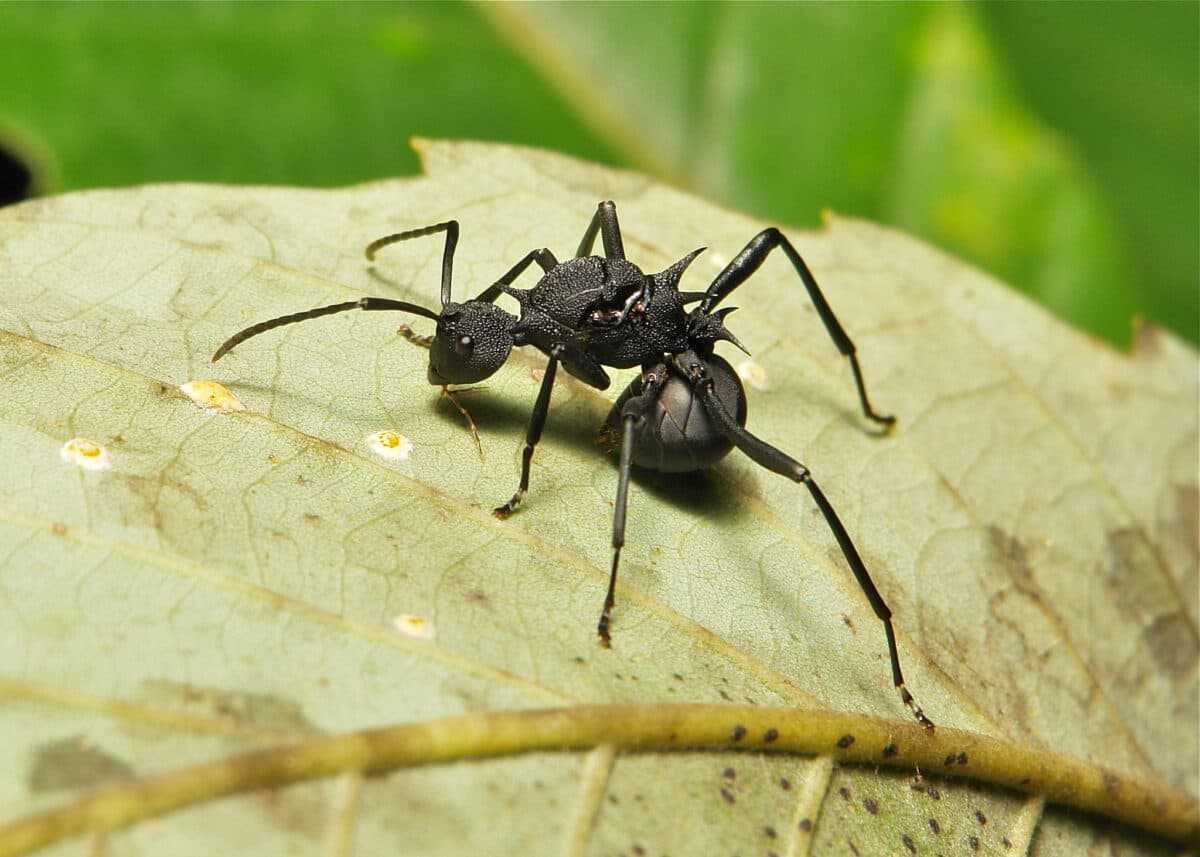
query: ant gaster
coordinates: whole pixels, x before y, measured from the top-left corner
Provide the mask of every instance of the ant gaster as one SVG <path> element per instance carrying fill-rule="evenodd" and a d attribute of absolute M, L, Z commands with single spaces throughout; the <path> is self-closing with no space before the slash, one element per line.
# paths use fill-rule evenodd
<path fill-rule="evenodd" d="M 614 513 L 610 581 L 597 630 L 602 644 L 608 646 L 618 567 L 624 536 L 631 467 L 679 474 L 709 468 L 736 447 L 761 466 L 805 486 L 825 519 L 845 559 L 886 632 L 894 684 L 917 720 L 929 729 L 934 727 L 905 686 L 889 609 L 874 584 L 850 536 L 808 468 L 746 430 L 746 398 L 740 379 L 728 362 L 713 351 L 721 339 L 742 347 L 723 324 L 730 309 L 716 307 L 761 266 L 773 249 L 780 248 L 792 263 L 834 344 L 849 360 L 864 416 L 889 428 L 895 418 L 876 413 L 869 402 L 854 346 L 834 314 L 801 256 L 779 230 L 770 227 L 753 238 L 703 292 L 681 292 L 677 286 L 686 268 L 704 248 L 690 253 L 660 273 L 646 274 L 626 259 L 614 203 L 600 202 L 573 259 L 560 263 L 548 248 L 531 251 L 477 297 L 460 304 L 451 300 L 453 258 L 459 234 L 458 222 L 450 221 L 381 237 L 365 248 L 368 260 L 389 243 L 445 232 L 439 313 L 404 301 L 369 297 L 275 318 L 246 328 L 223 343 L 211 358 L 215 361 L 244 340 L 275 327 L 348 310 L 399 310 L 436 321 L 436 332 L 429 343 L 428 381 L 435 385 L 476 383 L 492 375 L 507 359 L 513 345 L 532 345 L 549 357 L 526 432 L 519 485 L 511 499 L 493 511 L 501 519 L 513 513 L 528 491 L 531 458 L 543 431 L 558 365 L 591 387 L 606 389 L 611 382 L 603 367 L 642 369 L 614 404 L 605 427 L 621 436 L 617 492 Z M 516 278 L 535 262 L 544 274 L 532 289 L 513 288 Z M 494 305 L 501 293 L 516 299 L 521 313 L 517 317 Z M 591 255 L 597 234 L 602 238 L 604 256 Z"/>

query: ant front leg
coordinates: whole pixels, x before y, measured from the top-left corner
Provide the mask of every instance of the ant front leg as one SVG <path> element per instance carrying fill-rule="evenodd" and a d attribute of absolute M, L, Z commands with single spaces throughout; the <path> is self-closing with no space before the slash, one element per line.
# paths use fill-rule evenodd
<path fill-rule="evenodd" d="M 625 256 L 615 204 L 611 201 L 602 201 L 599 205 L 581 241 L 576 254 L 576 258 L 590 256 L 597 233 L 601 234 L 606 258 L 624 260 Z"/>
<path fill-rule="evenodd" d="M 610 627 L 611 615 L 615 602 L 615 590 L 621 550 L 624 544 L 628 491 L 637 433 L 645 422 L 668 378 L 668 368 L 661 364 L 643 373 L 641 393 L 628 399 L 621 409 L 622 441 L 619 463 L 617 492 L 614 507 L 612 538 L 613 553 L 608 588 L 597 631 L 602 647 L 611 647 Z"/>
<path fill-rule="evenodd" d="M 851 538 L 831 505 L 805 466 L 771 445 L 756 437 L 741 426 L 716 395 L 714 381 L 702 359 L 693 353 L 687 352 L 675 358 L 675 367 L 690 380 L 706 411 L 721 431 L 744 453 L 759 465 L 807 487 L 876 615 L 884 624 L 894 682 L 902 700 L 922 726 L 932 731 L 934 726 L 906 687 L 901 669 L 893 626 L 891 620 L 892 614 L 871 578 Z"/>
<path fill-rule="evenodd" d="M 391 244 L 444 231 L 446 235 L 443 256 L 440 297 L 443 307 L 450 302 L 451 296 L 453 259 L 459 234 L 459 225 L 456 220 L 445 222 L 391 234 L 372 241 L 365 249 L 365 255 L 368 261 L 374 261 L 375 255 L 382 248 Z"/>
<path fill-rule="evenodd" d="M 876 414 L 870 403 L 865 387 L 854 344 L 842 327 L 822 293 L 813 275 L 800 255 L 786 237 L 777 228 L 771 227 L 756 235 L 735 258 L 713 280 L 701 304 L 701 310 L 708 314 L 727 296 L 759 269 L 770 253 L 777 247 L 782 248 L 807 289 L 810 298 L 831 338 L 841 353 L 849 359 L 856 384 L 863 412 L 868 419 L 890 428 L 895 423 L 895 416 Z"/>
<path fill-rule="evenodd" d="M 547 415 L 561 349 L 555 349 L 548 361 L 536 401 L 527 428 L 527 432 L 522 454 L 522 466 L 519 486 L 516 492 L 508 502 L 492 510 L 497 518 L 504 519 L 510 516 L 520 504 L 528 490 L 530 469 L 534 450 L 541 437 Z"/>

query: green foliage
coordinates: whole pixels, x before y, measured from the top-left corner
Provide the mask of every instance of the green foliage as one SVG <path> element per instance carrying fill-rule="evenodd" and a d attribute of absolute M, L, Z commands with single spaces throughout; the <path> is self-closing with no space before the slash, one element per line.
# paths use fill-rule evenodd
<path fill-rule="evenodd" d="M 894 4 L 222 4 L 9 5 L 0 6 L 0 132 L 14 145 L 47 155 L 43 184 L 61 190 L 177 179 L 326 186 L 413 172 L 417 163 L 405 144 L 411 134 L 520 142 L 642 168 L 774 221 L 813 226 L 826 208 L 895 224 L 974 261 L 1088 330 L 1124 345 L 1136 312 L 1200 341 L 1200 144 L 1196 106 L 1200 99 L 1200 8 L 1195 4 L 993 4 L 981 6 Z"/>

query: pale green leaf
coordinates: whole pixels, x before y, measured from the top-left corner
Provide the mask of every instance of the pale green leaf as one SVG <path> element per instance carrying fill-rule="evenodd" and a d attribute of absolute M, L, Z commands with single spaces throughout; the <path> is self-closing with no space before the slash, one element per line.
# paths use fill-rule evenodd
<path fill-rule="evenodd" d="M 604 395 L 565 378 L 559 383 L 525 507 L 504 523 L 488 512 L 515 489 L 521 440 L 543 357 L 520 353 L 479 391 L 462 395 L 482 434 L 483 463 L 459 416 L 424 380 L 424 353 L 394 333 L 399 319 L 362 312 L 309 322 L 248 341 L 214 367 L 207 357 L 231 333 L 257 320 L 372 293 L 435 305 L 441 242 L 389 247 L 370 276 L 361 249 L 380 234 L 455 217 L 462 222 L 455 295 L 473 295 L 534 246 L 570 254 L 600 198 L 617 200 L 629 256 L 650 271 L 705 245 L 684 286 L 699 289 L 762 225 L 651 181 L 547 154 L 495 146 L 423 144 L 426 177 L 337 190 L 171 185 L 53 197 L 0 212 L 0 748 L 0 820 L 61 804 L 91 785 L 180 767 L 286 738 L 487 710 L 598 702 L 754 701 L 906 717 L 890 685 L 883 632 L 805 491 L 734 456 L 706 477 L 635 484 L 611 652 L 597 647 L 593 630 L 604 593 L 615 469 L 595 439 L 620 382 Z M 909 684 L 937 723 L 1041 745 L 1197 793 L 1197 356 L 1169 335 L 1145 328 L 1128 357 L 1071 330 L 990 279 L 911 239 L 864 222 L 833 219 L 824 231 L 793 236 L 857 344 L 876 404 L 901 418 L 896 432 L 881 438 L 862 425 L 849 373 L 783 259 L 773 259 L 740 291 L 731 324 L 766 375 L 767 389 L 750 389 L 750 429 L 808 463 L 846 522 L 894 613 Z M 940 798 L 912 789 L 907 776 L 792 756 L 709 753 L 606 757 L 599 752 L 434 766 L 369 780 L 343 779 L 205 804 L 111 837 L 109 854 L 339 853 L 353 828 L 359 853 L 466 854 L 750 853 L 887 854 L 968 853 L 1076 854 L 1103 840 L 1121 854 L 1170 853 L 1146 837 L 1004 792 L 932 779 Z M 224 383 L 246 408 L 226 414 L 200 408 L 178 388 L 204 378 Z M 112 468 L 91 473 L 62 460 L 59 448 L 76 436 L 104 445 Z M 373 454 L 364 439 L 383 429 L 413 440 L 411 457 L 390 462 Z M 431 622 L 430 640 L 399 632 L 404 614 Z"/>

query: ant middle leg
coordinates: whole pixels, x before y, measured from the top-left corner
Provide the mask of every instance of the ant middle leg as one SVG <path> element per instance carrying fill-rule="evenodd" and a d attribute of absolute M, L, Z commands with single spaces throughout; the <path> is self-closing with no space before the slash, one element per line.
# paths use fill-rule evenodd
<path fill-rule="evenodd" d="M 935 725 L 924 713 L 906 686 L 901 668 L 890 610 L 879 592 L 849 535 L 836 512 L 805 466 L 743 428 L 716 395 L 713 379 L 703 361 L 693 353 L 686 353 L 675 358 L 675 368 L 689 378 L 706 411 L 720 430 L 744 453 L 762 467 L 804 485 L 809 491 L 837 542 L 845 559 L 873 610 L 884 625 L 894 684 L 903 702 L 925 728 L 932 730 Z"/>
<path fill-rule="evenodd" d="M 601 234 L 605 257 L 609 259 L 625 259 L 622 239 L 614 201 L 607 200 L 599 203 L 596 211 L 577 249 L 576 258 L 590 256 L 597 233 Z"/>
<path fill-rule="evenodd" d="M 611 646 L 610 628 L 612 611 L 615 604 L 615 589 L 621 551 L 624 544 L 629 483 L 638 431 L 653 410 L 658 397 L 668 378 L 668 368 L 660 364 L 642 373 L 642 389 L 639 395 L 629 398 L 621 408 L 622 439 L 618 472 L 618 484 L 614 507 L 612 538 L 612 557 L 609 583 L 604 604 L 597 628 L 601 645 L 607 648 Z"/>
<path fill-rule="evenodd" d="M 805 286 L 810 298 L 830 337 L 841 353 L 849 359 L 863 412 L 868 419 L 890 428 L 895 422 L 895 416 L 878 414 L 870 404 L 856 353 L 856 347 L 841 325 L 821 291 L 813 275 L 803 259 L 790 242 L 777 228 L 770 227 L 757 234 L 734 259 L 718 274 L 709 287 L 700 307 L 705 313 L 710 312 L 727 296 L 759 269 L 770 253 L 777 247 L 782 248 Z"/>

